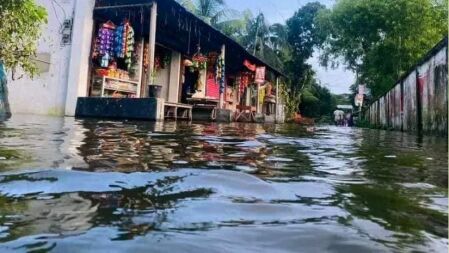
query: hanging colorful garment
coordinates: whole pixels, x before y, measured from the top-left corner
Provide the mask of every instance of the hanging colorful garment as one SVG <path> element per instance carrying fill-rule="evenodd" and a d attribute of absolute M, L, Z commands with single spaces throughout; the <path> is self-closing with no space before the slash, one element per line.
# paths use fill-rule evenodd
<path fill-rule="evenodd" d="M 223 57 L 221 56 L 219 56 L 218 60 L 217 58 L 216 71 L 216 79 L 218 84 L 219 82 L 220 90 L 220 94 L 223 94 L 225 91 L 225 62 Z"/>
<path fill-rule="evenodd" d="M 206 97 L 209 97 L 215 99 L 219 99 L 219 86 L 216 82 L 216 80 L 212 77 L 213 78 L 208 78 L 206 84 Z"/>
<path fill-rule="evenodd" d="M 241 75 L 238 75 L 235 80 L 235 84 L 234 86 L 237 92 L 237 101 L 240 101 L 241 96 L 242 92 L 241 87 Z"/>

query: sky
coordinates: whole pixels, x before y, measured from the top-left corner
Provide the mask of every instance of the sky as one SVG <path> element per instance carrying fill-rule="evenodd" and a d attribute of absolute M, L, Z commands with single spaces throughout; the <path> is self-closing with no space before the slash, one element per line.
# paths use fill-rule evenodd
<path fill-rule="evenodd" d="M 302 6 L 310 2 L 317 1 L 315 0 L 226 0 L 228 7 L 237 10 L 242 11 L 246 9 L 250 9 L 255 14 L 262 12 L 270 23 L 285 23 L 286 20 L 294 14 L 294 12 Z M 354 83 L 355 78 L 355 74 L 345 70 L 343 65 L 336 69 L 326 69 L 320 66 L 318 60 L 319 52 L 315 52 L 314 57 L 308 61 L 313 67 L 317 74 L 317 78 L 322 85 L 330 89 L 332 93 L 337 94 L 349 93 L 349 86 Z M 334 4 L 334 0 L 317 0 L 329 8 Z"/>

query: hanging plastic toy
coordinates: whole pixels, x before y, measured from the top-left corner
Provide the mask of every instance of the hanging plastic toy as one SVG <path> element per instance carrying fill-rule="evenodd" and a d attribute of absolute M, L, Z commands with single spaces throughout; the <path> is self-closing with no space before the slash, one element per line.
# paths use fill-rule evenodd
<path fill-rule="evenodd" d="M 109 53 L 106 53 L 106 55 L 105 53 L 101 59 L 101 67 L 105 68 L 108 67 L 109 63 L 110 57 Z"/>

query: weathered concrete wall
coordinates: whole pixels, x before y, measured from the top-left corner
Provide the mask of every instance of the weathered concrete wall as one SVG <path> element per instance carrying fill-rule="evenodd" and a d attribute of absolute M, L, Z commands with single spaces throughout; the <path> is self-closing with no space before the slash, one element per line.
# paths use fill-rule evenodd
<path fill-rule="evenodd" d="M 403 97 L 404 102 L 403 115 L 403 131 L 409 131 L 413 132 L 417 131 L 418 119 L 417 114 L 418 110 L 416 96 L 417 98 L 416 89 L 416 72 L 411 72 L 405 79 L 403 83 Z"/>
<path fill-rule="evenodd" d="M 383 128 L 413 132 L 433 133 L 438 134 L 447 135 L 448 131 L 448 78 L 448 54 L 447 37 L 428 53 L 428 55 L 411 71 L 402 79 L 388 92 L 383 96 L 371 104 L 365 112 L 365 117 L 372 126 Z"/>
<path fill-rule="evenodd" d="M 402 108 L 403 106 L 401 101 L 402 97 L 401 92 L 402 83 L 398 83 L 391 92 L 390 108 L 392 120 L 392 129 L 398 130 L 402 130 Z"/>
<path fill-rule="evenodd" d="M 386 117 L 385 108 L 387 107 L 385 101 L 385 97 L 383 97 L 379 99 L 379 126 L 383 128 L 387 127 Z"/>
<path fill-rule="evenodd" d="M 48 24 L 43 27 L 43 33 L 39 41 L 37 52 L 37 59 L 43 67 L 40 74 L 32 80 L 21 72 L 15 73 L 15 80 L 12 80 L 12 73 L 8 70 L 8 79 L 9 97 L 12 113 L 26 113 L 50 115 L 62 115 L 64 114 L 68 75 L 69 63 L 71 49 L 71 45 L 63 45 L 62 42 L 61 26 L 65 19 L 71 19 L 73 15 L 75 4 L 75 0 L 66 0 L 58 1 L 58 5 L 54 4 L 52 0 L 38 0 L 37 3 L 47 9 L 48 15 Z M 22 78 L 16 79 L 21 76 Z"/>
<path fill-rule="evenodd" d="M 422 130 L 425 132 L 444 132 L 447 127 L 447 65 L 446 54 L 445 50 L 441 50 L 433 57 L 420 66 L 418 68 L 418 90 L 420 94 L 422 119 Z"/>

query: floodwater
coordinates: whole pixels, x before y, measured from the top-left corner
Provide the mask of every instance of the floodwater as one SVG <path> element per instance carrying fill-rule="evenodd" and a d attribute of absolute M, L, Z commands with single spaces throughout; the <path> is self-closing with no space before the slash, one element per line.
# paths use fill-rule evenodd
<path fill-rule="evenodd" d="M 284 252 L 448 252 L 447 138 L 429 137 L 418 138 L 405 133 L 321 126 L 311 133 L 292 125 L 164 123 L 87 120 L 25 116 L 16 116 L 0 125 L 0 252 Z"/>

